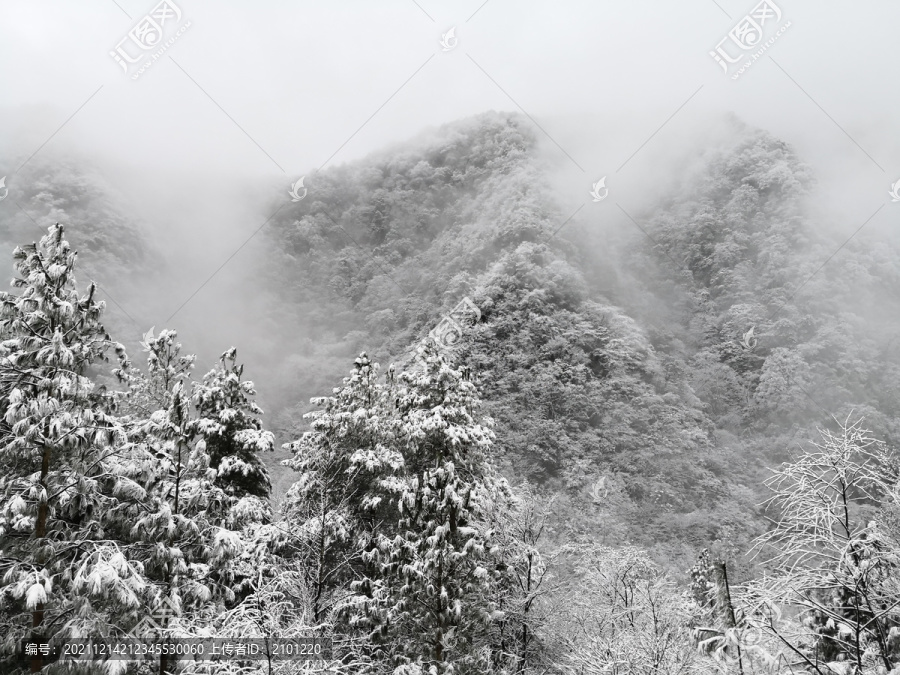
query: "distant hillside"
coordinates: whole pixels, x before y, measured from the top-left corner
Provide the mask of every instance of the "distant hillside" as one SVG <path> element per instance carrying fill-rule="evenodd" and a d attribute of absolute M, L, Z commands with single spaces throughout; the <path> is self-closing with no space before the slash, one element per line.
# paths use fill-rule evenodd
<path fill-rule="evenodd" d="M 631 293 L 639 319 L 667 317 L 666 330 L 653 333 L 653 345 L 675 357 L 717 428 L 745 453 L 773 465 L 788 458 L 788 439 L 808 436 L 812 425 L 827 423 L 831 414 L 843 418 L 852 411 L 867 417 L 867 425 L 892 446 L 900 442 L 899 352 L 896 345 L 900 329 L 900 256 L 895 248 L 851 238 L 859 224 L 840 224 L 838 236 L 826 237 L 805 215 L 804 202 L 813 183 L 810 173 L 787 145 L 762 131 L 743 129 L 731 147 L 717 151 L 702 172 L 690 179 L 691 188 L 658 207 L 649 224 L 649 233 L 659 245 L 654 251 L 644 244 L 632 250 L 631 268 L 651 272 L 632 277 Z"/>
<path fill-rule="evenodd" d="M 50 225 L 58 222 L 66 226 L 66 236 L 78 256 L 78 284 L 84 289 L 92 279 L 100 286 L 100 297 L 107 302 L 108 309 L 105 319 L 106 328 L 114 335 L 136 335 L 138 329 L 122 311 L 135 306 L 149 269 L 163 266 L 162 255 L 150 245 L 141 228 L 139 215 L 132 212 L 129 203 L 115 191 L 99 170 L 83 159 L 50 159 L 35 157 L 16 176 L 14 191 L 9 198 L 15 202 L 9 204 L 0 223 L 0 250 L 8 254 L 21 243 L 39 241 Z M 116 307 L 110 297 L 123 307 Z"/>
<path fill-rule="evenodd" d="M 313 391 L 314 378 L 361 349 L 385 363 L 402 358 L 464 295 L 481 307 L 482 317 L 458 357 L 471 366 L 496 426 L 499 465 L 514 482 L 526 478 L 568 495 L 564 519 L 607 539 L 629 539 L 646 543 L 682 540 L 700 545 L 723 535 L 723 528 L 752 529 L 752 494 L 733 481 L 747 473 L 745 460 L 716 445 L 714 427 L 683 373 L 668 372 L 639 323 L 589 289 L 577 243 L 551 235 L 564 218 L 539 178 L 545 168 L 536 161 L 535 138 L 527 122 L 517 116 L 491 113 L 438 129 L 407 144 L 355 164 L 319 174 L 306 181 L 308 197 L 272 222 L 272 282 L 288 299 L 278 310 L 314 327 L 290 359 L 300 396 L 327 392 L 336 380 Z"/>
<path fill-rule="evenodd" d="M 540 177 L 554 168 L 539 163 L 533 127 L 518 115 L 490 113 L 441 127 L 364 160 L 307 177 L 308 197 L 280 212 L 270 227 L 269 284 L 278 290 L 277 317 L 297 327 L 299 346 L 287 357 L 286 397 L 299 396 L 301 403 L 282 422 L 295 427 L 308 397 L 329 391 L 355 353 L 364 350 L 384 364 L 405 358 L 411 348 L 466 294 L 482 309 L 482 320 L 470 333 L 458 357 L 471 366 L 496 426 L 499 465 L 514 482 L 525 478 L 560 492 L 564 522 L 611 542 L 626 540 L 657 547 L 657 556 L 689 560 L 697 548 L 719 540 L 739 546 L 763 526 L 755 516 L 765 466 L 783 461 L 799 440 L 814 436 L 815 425 L 856 409 L 887 442 L 899 440 L 898 349 L 889 349 L 897 321 L 877 311 L 885 301 L 898 310 L 898 253 L 849 245 L 817 273 L 836 246 L 804 219 L 804 202 L 813 178 L 789 147 L 769 135 L 736 123 L 730 146 L 706 149 L 709 160 L 671 199 L 643 205 L 652 242 L 639 232 L 624 249 L 600 250 L 576 221 L 559 236 L 550 236 L 566 216 Z"/>

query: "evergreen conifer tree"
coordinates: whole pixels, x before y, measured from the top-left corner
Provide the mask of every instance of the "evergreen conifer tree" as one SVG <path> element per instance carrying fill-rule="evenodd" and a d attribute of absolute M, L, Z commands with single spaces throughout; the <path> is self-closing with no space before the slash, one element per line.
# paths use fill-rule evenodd
<path fill-rule="evenodd" d="M 232 348 L 222 354 L 219 364 L 205 376 L 203 382 L 194 384 L 192 399 L 198 414 L 198 431 L 205 441 L 211 467 L 216 471 L 215 485 L 223 490 L 232 501 L 229 513 L 229 526 L 238 527 L 249 522 L 263 522 L 272 519 L 268 501 L 271 491 L 271 484 L 267 470 L 257 453 L 274 450 L 274 435 L 263 429 L 259 418 L 264 411 L 250 398 L 256 394 L 252 381 L 242 380 L 243 365 L 236 365 L 236 349 Z"/>
<path fill-rule="evenodd" d="M 211 467 L 204 431 L 211 423 L 197 415 L 192 402 L 190 377 L 194 356 L 182 356 L 175 331 L 163 330 L 155 337 L 148 331 L 142 344 L 149 355 L 147 376 L 132 367 L 124 352 L 120 352 L 120 368 L 115 372 L 129 387 L 123 396 L 131 412 L 125 420 L 129 437 L 128 450 L 144 461 L 130 463 L 131 478 L 146 490 L 142 513 L 136 514 L 127 533 L 134 558 L 140 562 L 151 584 L 145 597 L 146 607 L 150 614 L 162 616 L 170 609 L 179 615 L 208 613 L 211 608 L 222 608 L 235 600 L 232 563 L 243 551 L 244 543 L 240 532 L 227 528 L 230 509 L 234 501 L 215 481 L 217 474 Z M 169 672 L 171 664 L 162 656 L 159 673 Z M 160 622 L 167 629 L 168 616 Z"/>
<path fill-rule="evenodd" d="M 475 387 L 464 369 L 452 368 L 439 353 L 425 352 L 423 370 L 400 373 L 388 435 L 404 460 L 394 486 L 397 523 L 393 531 L 377 531 L 374 547 L 363 556 L 373 567 L 366 578 L 355 583 L 357 623 L 368 628 L 372 640 L 379 646 L 377 655 L 395 667 L 438 675 L 445 673 L 482 673 L 490 671 L 489 623 L 501 617 L 492 599 L 495 580 L 490 559 L 496 552 L 490 531 L 479 525 L 487 520 L 489 499 L 506 485 L 495 476 L 487 457 L 493 441 L 489 418 L 480 423 L 474 419 L 479 402 Z"/>
<path fill-rule="evenodd" d="M 14 652 L 17 639 L 112 635 L 120 623 L 136 616 L 145 582 L 141 565 L 130 563 L 114 536 L 123 505 L 140 500 L 144 493 L 123 474 L 117 458 L 126 437 L 114 413 L 114 399 L 90 379 L 92 365 L 104 360 L 111 343 L 100 321 L 105 304 L 95 298 L 96 285 L 90 284 L 85 295 L 78 293 L 74 276 L 76 254 L 65 240 L 63 227 L 57 224 L 36 244 L 14 250 L 16 276 L 11 284 L 19 293 L 0 293 L 0 378 L 3 392 L 2 412 L 5 426 L 0 447 L 0 630 L 4 654 Z M 30 662 L 31 672 L 39 672 L 44 664 L 40 654 Z"/>
<path fill-rule="evenodd" d="M 294 457 L 283 463 L 301 474 L 287 494 L 283 507 L 285 522 L 293 534 L 288 538 L 306 561 L 307 586 L 312 597 L 313 619 L 318 622 L 345 597 L 350 581 L 362 573 L 361 551 L 372 550 L 374 531 L 396 528 L 396 508 L 391 506 L 391 494 L 397 483 L 394 477 L 403 467 L 403 455 L 391 444 L 387 426 L 392 404 L 390 384 L 378 384 L 378 367 L 363 353 L 355 360 L 354 370 L 333 396 L 312 399 L 322 409 L 306 415 L 312 419 L 309 431 L 296 441 L 285 446 L 294 452 Z"/>

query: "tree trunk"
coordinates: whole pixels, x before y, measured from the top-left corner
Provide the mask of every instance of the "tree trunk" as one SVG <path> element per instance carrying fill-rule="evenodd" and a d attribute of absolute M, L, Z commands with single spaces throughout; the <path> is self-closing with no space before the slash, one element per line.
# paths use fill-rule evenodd
<path fill-rule="evenodd" d="M 526 575 L 526 603 L 523 609 L 523 613 L 521 637 L 521 647 L 519 665 L 517 671 L 520 675 L 524 675 L 527 665 L 528 648 L 529 648 L 528 614 L 530 610 L 531 600 L 533 565 L 533 553 L 529 552 L 527 556 L 528 563 Z"/>
<path fill-rule="evenodd" d="M 43 540 L 46 535 L 47 518 L 49 509 L 47 499 L 47 485 L 46 480 L 49 473 L 50 453 L 50 448 L 45 444 L 42 449 L 42 458 L 40 484 L 43 489 L 43 496 L 38 507 L 38 513 L 35 528 L 35 539 L 39 547 L 43 545 Z M 32 614 L 31 640 L 37 642 L 43 642 L 42 638 L 38 632 L 43 623 L 44 617 L 44 603 L 39 603 Z M 32 657 L 30 664 L 32 674 L 42 671 L 44 663 L 43 657 L 40 653 Z M 37 566 L 42 566 L 44 562 L 44 554 L 39 552 L 36 558 Z"/>
<path fill-rule="evenodd" d="M 725 607 L 727 611 L 726 620 L 729 628 L 736 628 L 737 624 L 736 616 L 733 605 L 730 592 L 730 585 L 728 580 L 726 562 L 720 561 L 715 564 L 720 574 L 722 584 L 721 586 L 724 596 Z M 742 652 L 739 642 L 736 646 L 739 670 L 740 675 L 744 675 L 742 656 Z"/>
<path fill-rule="evenodd" d="M 324 485 L 320 493 L 320 510 L 321 514 L 320 525 L 320 533 L 318 545 L 317 558 L 316 584 L 313 602 L 313 611 L 314 619 L 317 625 L 320 623 L 322 610 L 321 603 L 324 587 L 323 569 L 325 564 L 325 545 L 326 507 L 326 497 Z"/>
<path fill-rule="evenodd" d="M 177 461 L 175 483 L 175 499 L 174 504 L 173 517 L 178 515 L 180 506 L 179 502 L 180 496 L 180 482 L 182 466 L 182 452 L 183 444 L 180 438 L 177 443 Z M 166 675 L 170 672 L 169 669 L 170 660 L 166 654 L 160 654 L 160 664 L 159 675 Z M 166 586 L 171 596 L 171 573 L 169 565 L 167 563 Z M 169 544 L 171 548 L 173 541 L 170 537 Z M 164 620 L 168 625 L 168 617 Z"/>

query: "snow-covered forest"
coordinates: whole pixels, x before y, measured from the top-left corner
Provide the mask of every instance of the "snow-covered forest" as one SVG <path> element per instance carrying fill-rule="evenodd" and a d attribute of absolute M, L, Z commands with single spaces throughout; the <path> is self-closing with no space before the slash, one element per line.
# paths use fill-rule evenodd
<path fill-rule="evenodd" d="M 636 139 L 626 139 L 636 121 L 619 100 L 607 104 L 622 117 L 585 114 L 597 91 L 570 108 L 556 102 L 534 116 L 500 86 L 502 69 L 481 55 L 474 27 L 516 12 L 481 2 L 430 40 L 425 68 L 469 67 L 501 101 L 472 96 L 458 108 L 442 100 L 456 71 L 419 99 L 422 116 L 403 117 L 404 75 L 357 121 L 353 97 L 331 99 L 334 78 L 375 78 L 384 64 L 345 62 L 327 49 L 343 28 L 369 35 L 378 21 L 311 13 L 308 23 L 244 18 L 249 43 L 271 45 L 270 64 L 289 49 L 259 27 L 285 37 L 294 27 L 327 56 L 305 81 L 329 119 L 309 135 L 345 134 L 317 161 L 290 140 L 275 144 L 264 128 L 304 126 L 246 94 L 269 81 L 229 53 L 228 87 L 210 75 L 204 24 L 226 31 L 234 20 L 203 6 L 162 1 L 134 40 L 158 30 L 172 51 L 140 70 L 121 43 L 104 56 L 115 77 L 140 81 L 102 87 L 40 145 L 43 106 L 29 99 L 30 80 L 11 78 L 16 104 L 0 105 L 0 126 L 20 129 L 22 138 L 0 141 L 0 271 L 12 282 L 0 289 L 0 674 L 257 675 L 900 675 L 900 241 L 894 229 L 900 181 L 884 180 L 900 131 L 877 121 L 881 146 L 852 122 L 841 127 L 817 101 L 799 130 L 734 95 L 727 107 L 690 118 L 695 83 Z M 113 640 L 152 638 L 315 638 L 332 646 L 322 658 L 307 660 L 221 658 L 70 661 L 23 650 L 24 641 Z M 153 171 L 115 146 L 137 134 L 120 116 L 74 127 L 97 106 L 139 95 L 166 133 L 136 140 Z M 704 76 L 755 92 L 779 70 L 765 57 L 736 83 L 714 47 Z M 164 109 L 201 91 L 218 121 Z M 772 43 L 788 56 L 814 15 L 797 10 L 799 28 Z M 412 16 L 436 26 L 437 4 L 410 2 Z M 169 131 L 196 152 L 161 159 L 151 149 L 177 147 Z M 236 159 L 235 127 L 242 147 L 274 172 Z M 122 1 L 129 29 L 150 8 Z M 642 77 L 622 62 L 621 97 Z M 400 120 L 365 139 L 368 122 L 392 115 Z M 561 77 L 549 68 L 529 73 L 550 90 Z M 25 53 L 32 33 L 22 27 L 9 38 Z M 548 44 L 573 44 L 547 20 Z M 47 10 L 19 7 L 12 13 L 33 21 Z M 880 168 L 875 201 L 864 182 Z M 711 27 L 717 41 L 738 18 Z M 846 191 L 834 193 L 847 160 Z M 344 130 L 335 110 L 356 120 Z M 541 22 L 524 17 L 523 35 Z"/>
<path fill-rule="evenodd" d="M 622 283 L 620 306 L 591 290 L 584 257 L 568 242 L 549 240 L 539 198 L 516 199 L 532 181 L 532 136 L 518 117 L 491 113 L 320 178 L 321 203 L 272 223 L 270 270 L 296 304 L 279 308 L 279 322 L 320 313 L 303 360 L 328 365 L 331 346 L 363 314 L 368 329 L 347 332 L 349 345 L 393 356 L 383 368 L 365 352 L 344 361 L 344 383 L 306 406 L 286 405 L 280 416 L 294 427 L 270 430 L 233 345 L 204 374 L 172 329 L 149 327 L 131 353 L 104 327 L 108 311 L 93 283 L 78 283 L 79 262 L 63 225 L 53 224 L 40 242 L 15 248 L 13 290 L 2 294 L 2 334 L 2 616 L 7 668 L 13 669 L 17 642 L 34 630 L 53 636 L 121 636 L 166 601 L 177 610 L 166 627 L 174 635 L 272 636 L 317 635 L 335 640 L 335 672 L 567 673 L 743 671 L 890 672 L 900 660 L 900 491 L 895 386 L 897 365 L 888 348 L 896 313 L 875 317 L 862 301 L 854 314 L 835 316 L 826 307 L 841 292 L 860 298 L 900 267 L 895 257 L 884 276 L 849 285 L 841 270 L 865 265 L 866 250 L 853 250 L 797 302 L 777 279 L 818 259 L 798 204 L 808 175 L 791 150 L 765 133 L 735 126 L 735 139 L 695 179 L 704 199 L 664 205 L 651 220 L 655 239 L 685 262 L 692 276 L 677 276 L 653 246 L 635 246 L 627 253 L 654 273 Z M 478 313 L 456 344 L 420 338 L 440 321 L 441 303 L 469 296 Z M 70 226 L 98 265 L 130 247 L 100 245 Z M 363 248 L 336 238 L 316 209 L 333 213 Z M 665 329 L 641 325 L 663 302 L 669 309 Z M 239 662 L 197 664 L 216 672 L 252 672 Z M 273 462 L 277 433 L 292 457 Z M 385 281 L 381 263 L 391 264 L 396 285 Z M 756 300 L 768 293 L 780 317 Z M 285 489 L 273 499 L 273 474 Z M 815 406 L 803 388 L 821 395 Z"/>

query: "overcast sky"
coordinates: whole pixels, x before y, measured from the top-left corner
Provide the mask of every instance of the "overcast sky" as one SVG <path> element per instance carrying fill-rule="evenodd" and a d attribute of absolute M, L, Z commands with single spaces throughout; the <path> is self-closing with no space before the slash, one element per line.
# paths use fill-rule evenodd
<path fill-rule="evenodd" d="M 175 39 L 162 56 L 135 79 L 136 65 L 124 72 L 110 52 L 149 55 L 127 36 L 158 4 L 152 0 L 1 0 L 0 5 L 0 168 L 14 192 L 18 166 L 30 157 L 75 150 L 111 167 L 106 178 L 141 209 L 142 217 L 159 233 L 181 232 L 181 247 L 197 246 L 207 227 L 220 227 L 223 235 L 187 285 L 200 280 L 261 223 L 245 193 L 265 179 L 283 180 L 285 192 L 299 176 L 357 158 L 427 127 L 491 109 L 524 112 L 565 169 L 569 188 L 560 198 L 576 207 L 594 181 L 606 174 L 608 188 L 636 209 L 655 198 L 661 176 L 680 170 L 663 158 L 702 147 L 705 124 L 727 110 L 793 144 L 820 177 L 820 210 L 847 236 L 882 206 L 860 237 L 894 237 L 900 204 L 892 203 L 887 191 L 900 177 L 900 128 L 898 74 L 900 3 L 882 0 L 859 3 L 779 0 L 761 26 L 763 42 L 782 31 L 761 57 L 736 80 L 709 55 L 719 45 L 728 55 L 747 54 L 727 36 L 759 4 L 742 0 L 524 2 L 411 0 L 313 2 L 180 0 L 161 26 L 164 40 Z"/>

